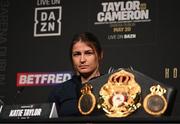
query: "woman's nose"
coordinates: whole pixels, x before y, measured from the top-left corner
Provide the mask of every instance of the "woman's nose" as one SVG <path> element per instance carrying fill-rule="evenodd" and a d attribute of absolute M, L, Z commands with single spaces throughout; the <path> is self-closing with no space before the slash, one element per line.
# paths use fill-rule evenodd
<path fill-rule="evenodd" d="M 81 55 L 80 62 L 85 62 L 86 60 L 86 59 L 85 55 Z"/>

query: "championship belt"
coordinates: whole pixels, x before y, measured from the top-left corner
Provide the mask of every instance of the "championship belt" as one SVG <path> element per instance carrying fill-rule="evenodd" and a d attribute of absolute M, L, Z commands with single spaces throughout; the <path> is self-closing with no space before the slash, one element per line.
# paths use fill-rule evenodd
<path fill-rule="evenodd" d="M 167 101 L 163 95 L 166 93 L 166 89 L 163 88 L 159 85 L 155 86 L 151 86 L 150 91 L 152 92 L 146 96 L 143 102 L 143 105 L 146 112 L 152 115 L 160 115 L 164 113 L 166 111 L 167 107 Z"/>
<path fill-rule="evenodd" d="M 133 74 L 124 70 L 120 70 L 120 71 L 113 73 L 108 79 L 107 83 L 102 86 L 99 92 L 100 98 L 99 97 L 99 102 L 97 107 L 100 109 L 101 108 L 105 111 L 107 116 L 110 117 L 125 117 L 129 115 L 135 111 L 135 110 L 141 106 L 140 99 L 141 92 L 141 88 L 139 84 L 136 82 Z"/>

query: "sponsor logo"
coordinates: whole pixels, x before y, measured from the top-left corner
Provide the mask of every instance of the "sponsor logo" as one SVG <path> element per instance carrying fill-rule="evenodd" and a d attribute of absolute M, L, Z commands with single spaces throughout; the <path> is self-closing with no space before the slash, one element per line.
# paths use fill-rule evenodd
<path fill-rule="evenodd" d="M 61 34 L 61 19 L 62 7 L 60 6 L 55 6 L 51 7 L 43 7 L 35 8 L 35 16 L 34 20 L 35 18 L 34 29 L 34 37 L 49 36 L 60 36 Z"/>
<path fill-rule="evenodd" d="M 26 72 L 28 73 L 17 73 L 17 78 L 16 85 L 17 87 L 24 86 L 44 86 L 48 85 L 59 84 L 64 82 L 70 79 L 71 79 L 72 75 L 70 72 L 60 73 L 32 73 Z"/>

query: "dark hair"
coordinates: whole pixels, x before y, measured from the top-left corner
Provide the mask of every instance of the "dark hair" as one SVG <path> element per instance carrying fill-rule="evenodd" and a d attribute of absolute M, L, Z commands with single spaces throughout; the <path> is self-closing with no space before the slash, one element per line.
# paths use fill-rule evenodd
<path fill-rule="evenodd" d="M 72 40 L 70 47 L 70 52 L 71 62 L 72 60 L 72 51 L 73 45 L 79 41 L 87 43 L 89 46 L 96 50 L 96 51 L 98 55 L 98 57 L 101 57 L 102 51 L 102 49 L 99 41 L 97 37 L 93 34 L 89 32 L 82 32 L 84 33 L 75 34 Z"/>

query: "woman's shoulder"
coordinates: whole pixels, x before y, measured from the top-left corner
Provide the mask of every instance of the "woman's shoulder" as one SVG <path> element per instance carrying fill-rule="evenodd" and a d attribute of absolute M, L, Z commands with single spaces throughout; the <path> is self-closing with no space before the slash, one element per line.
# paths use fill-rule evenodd
<path fill-rule="evenodd" d="M 75 94 L 77 87 L 78 78 L 77 76 L 73 76 L 72 78 L 62 83 L 54 85 L 52 89 L 51 90 L 50 97 L 51 99 L 55 97 L 58 98 L 60 97 L 63 98 L 61 97 L 65 98 L 70 95 L 69 92 L 74 92 Z"/>
<path fill-rule="evenodd" d="M 54 85 L 54 89 L 59 89 L 57 90 L 62 89 L 68 87 L 66 88 L 79 84 L 77 83 L 81 83 L 80 80 L 79 76 L 73 75 L 72 78 L 66 81 L 59 84 Z"/>

